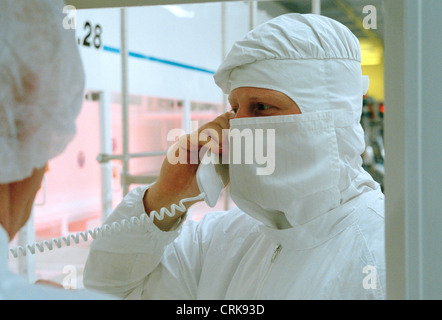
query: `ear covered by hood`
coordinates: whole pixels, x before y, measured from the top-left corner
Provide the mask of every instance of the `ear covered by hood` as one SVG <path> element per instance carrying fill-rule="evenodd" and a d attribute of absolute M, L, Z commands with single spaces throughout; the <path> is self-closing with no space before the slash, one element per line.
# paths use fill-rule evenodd
<path fill-rule="evenodd" d="M 325 111 L 330 111 L 333 115 L 339 158 L 340 175 L 338 183 L 341 198 L 338 203 L 344 203 L 368 189 L 375 189 L 379 186 L 362 168 L 361 155 L 365 148 L 364 132 L 360 124 L 363 95 L 368 91 L 368 78 L 361 75 L 361 52 L 358 40 L 347 27 L 336 21 L 321 15 L 292 13 L 280 16 L 258 26 L 236 42 L 214 76 L 215 82 L 226 94 L 239 87 L 256 87 L 276 90 L 282 92 L 296 102 L 303 114 Z"/>

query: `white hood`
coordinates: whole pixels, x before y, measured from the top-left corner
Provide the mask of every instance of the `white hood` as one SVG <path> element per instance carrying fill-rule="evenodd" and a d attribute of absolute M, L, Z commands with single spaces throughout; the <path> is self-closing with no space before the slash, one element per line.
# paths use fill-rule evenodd
<path fill-rule="evenodd" d="M 257 27 L 246 35 L 243 39 L 235 43 L 230 52 L 214 76 L 215 81 L 226 94 L 239 87 L 256 87 L 276 90 L 284 93 L 296 102 L 303 114 L 327 111 L 332 114 L 336 136 L 339 159 L 339 179 L 336 183 L 339 192 L 336 199 L 332 199 L 326 211 L 331 210 L 368 190 L 377 189 L 378 185 L 362 168 L 362 154 L 365 148 L 364 133 L 360 123 L 363 96 L 368 88 L 368 79 L 361 75 L 361 54 L 358 40 L 347 27 L 327 17 L 310 14 L 286 14 L 271 20 Z M 314 213 L 308 220 L 313 219 L 326 212 Z M 297 213 L 290 213 L 296 216 L 288 219 L 293 226 Z M 254 217 L 261 220 L 260 216 Z"/>
<path fill-rule="evenodd" d="M 32 1 L 20 0 L 2 0 L 0 4 L 0 173 L 0 184 L 21 180 L 31 176 L 34 169 L 43 167 L 50 159 L 62 153 L 76 133 L 76 119 L 82 106 L 85 76 L 74 29 L 65 29 L 63 24 L 66 17 L 63 13 L 64 0 L 36 0 Z"/>

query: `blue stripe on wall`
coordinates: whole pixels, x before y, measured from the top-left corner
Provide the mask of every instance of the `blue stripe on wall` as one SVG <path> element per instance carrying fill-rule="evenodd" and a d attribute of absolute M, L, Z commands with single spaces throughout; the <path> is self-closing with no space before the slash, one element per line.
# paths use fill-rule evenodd
<path fill-rule="evenodd" d="M 189 65 L 173 61 L 158 58 L 141 54 L 139 53 L 132 52 L 128 52 L 129 57 L 137 58 L 154 62 L 156 62 L 173 66 L 190 70 L 192 70 L 207 73 L 212 74 L 216 73 L 214 71 Z M 103 46 L 103 50 L 109 52 L 116 53 L 120 54 L 120 49 L 108 46 Z"/>

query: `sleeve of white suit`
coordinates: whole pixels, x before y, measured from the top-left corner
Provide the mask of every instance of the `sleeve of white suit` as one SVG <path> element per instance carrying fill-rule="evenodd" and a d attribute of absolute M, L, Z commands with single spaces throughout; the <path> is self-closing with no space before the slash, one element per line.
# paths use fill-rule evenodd
<path fill-rule="evenodd" d="M 97 237 L 91 245 L 90 252 L 85 267 L 83 280 L 85 287 L 128 299 L 136 299 L 157 296 L 164 298 L 191 298 L 195 293 L 199 276 L 200 255 L 199 254 L 198 241 L 193 241 L 192 236 L 184 237 L 183 246 L 173 246 L 173 242 L 183 231 L 183 224 L 179 223 L 172 231 L 164 232 L 157 228 L 150 220 L 146 223 L 104 236 Z M 144 213 L 143 197 L 147 187 L 138 187 L 128 194 L 104 224 L 111 225 L 115 222 L 120 222 L 125 219 L 129 220 L 133 217 L 138 217 Z M 163 255 L 178 257 L 184 253 L 178 252 L 185 247 L 186 254 L 186 263 L 175 264 L 174 268 L 177 275 L 174 279 L 168 279 L 168 283 L 162 284 L 161 270 Z M 186 234 L 193 235 L 194 223 L 186 223 Z M 164 288 L 172 287 L 174 291 L 165 295 Z"/>

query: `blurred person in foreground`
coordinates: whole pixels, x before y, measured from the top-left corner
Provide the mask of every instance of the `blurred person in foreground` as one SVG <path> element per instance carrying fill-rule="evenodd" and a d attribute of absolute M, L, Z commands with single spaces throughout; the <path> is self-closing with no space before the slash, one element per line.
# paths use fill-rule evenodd
<path fill-rule="evenodd" d="M 75 120 L 81 108 L 84 86 L 84 74 L 73 30 L 66 30 L 62 27 L 64 2 L 56 0 L 0 0 L 0 252 L 0 299 L 8 300 L 13 299 L 51 300 L 56 299 L 106 299 L 110 296 L 87 290 L 66 290 L 49 281 L 40 281 L 36 284 L 30 284 L 23 278 L 11 272 L 8 266 L 8 244 L 30 217 L 35 196 L 40 187 L 48 160 L 62 153 L 75 134 Z"/>

